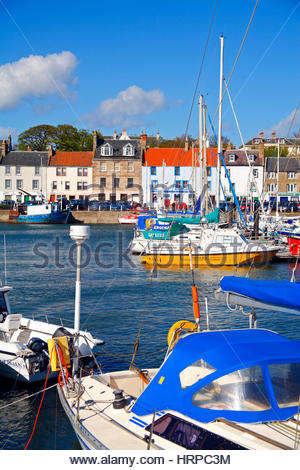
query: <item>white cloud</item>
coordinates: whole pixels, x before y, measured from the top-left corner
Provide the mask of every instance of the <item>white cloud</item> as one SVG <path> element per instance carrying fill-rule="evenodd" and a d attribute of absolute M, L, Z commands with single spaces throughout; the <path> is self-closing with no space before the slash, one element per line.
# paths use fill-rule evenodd
<path fill-rule="evenodd" d="M 288 131 L 289 133 L 289 137 L 293 136 L 293 130 L 298 130 L 300 127 L 300 112 L 298 109 L 295 115 L 296 108 L 289 115 L 280 121 L 272 127 L 264 131 L 267 136 L 271 135 L 272 132 L 275 131 L 277 136 L 282 137 L 287 137 Z"/>
<path fill-rule="evenodd" d="M 99 106 L 92 112 L 83 116 L 83 119 L 87 120 L 90 126 L 119 127 L 124 127 L 128 128 L 133 127 L 138 127 L 145 124 L 145 121 L 141 118 L 148 115 L 153 112 L 166 108 L 166 100 L 162 91 L 157 89 L 147 92 L 137 86 L 131 86 L 123 91 L 119 92 L 115 98 L 109 99 L 101 102 Z"/>
<path fill-rule="evenodd" d="M 64 51 L 63 52 L 44 56 L 32 55 L 14 62 L 0 66 L 0 109 L 3 110 L 16 107 L 25 97 L 40 97 L 53 94 L 57 94 L 64 97 L 69 95 L 68 84 L 74 80 L 73 72 L 77 65 L 77 59 L 70 51 Z"/>
<path fill-rule="evenodd" d="M 4 127 L 0 126 L 0 139 L 7 139 L 10 134 L 13 138 L 16 138 L 18 134 L 18 133 L 17 129 L 10 127 Z"/>

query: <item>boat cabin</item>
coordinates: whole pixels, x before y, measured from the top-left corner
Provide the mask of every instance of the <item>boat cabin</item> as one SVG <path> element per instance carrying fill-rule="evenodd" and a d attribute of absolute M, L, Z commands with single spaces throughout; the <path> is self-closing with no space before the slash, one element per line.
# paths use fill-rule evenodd
<path fill-rule="evenodd" d="M 260 329 L 244 329 L 225 331 L 207 331 L 190 334 L 180 338 L 152 381 L 134 404 L 132 411 L 140 416 L 165 410 L 178 412 L 192 419 L 206 423 L 222 418 L 231 421 L 243 423 L 253 423 L 285 420 L 298 413 L 300 388 L 300 341 L 293 341 L 271 331 Z"/>

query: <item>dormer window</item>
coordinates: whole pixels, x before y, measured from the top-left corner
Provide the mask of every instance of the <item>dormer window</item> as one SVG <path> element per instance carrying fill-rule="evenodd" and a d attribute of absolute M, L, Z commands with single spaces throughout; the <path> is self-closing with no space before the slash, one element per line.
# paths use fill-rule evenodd
<path fill-rule="evenodd" d="M 256 145 L 260 144 L 260 139 L 255 139 L 254 142 L 255 146 Z"/>
<path fill-rule="evenodd" d="M 101 147 L 101 155 L 104 156 L 111 156 L 113 153 L 113 149 L 111 145 L 107 143 L 102 146 Z"/>
<path fill-rule="evenodd" d="M 250 162 L 254 162 L 255 158 L 255 155 L 253 154 L 249 154 L 248 157 Z"/>
<path fill-rule="evenodd" d="M 133 156 L 134 154 L 134 149 L 132 145 L 130 144 L 128 144 L 123 147 L 123 156 Z"/>
<path fill-rule="evenodd" d="M 228 162 L 235 162 L 235 154 L 229 154 L 228 157 Z"/>

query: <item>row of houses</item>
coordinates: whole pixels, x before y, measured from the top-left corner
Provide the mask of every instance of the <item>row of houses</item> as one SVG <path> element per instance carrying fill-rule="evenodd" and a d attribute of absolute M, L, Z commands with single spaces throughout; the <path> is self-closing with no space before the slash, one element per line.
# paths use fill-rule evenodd
<path fill-rule="evenodd" d="M 149 206 L 166 205 L 179 202 L 191 205 L 199 195 L 203 184 L 207 187 L 208 195 L 213 201 L 216 197 L 217 185 L 217 148 L 206 148 L 206 161 L 200 163 L 198 147 L 189 147 L 187 141 L 185 148 L 173 148 L 147 147 L 147 133 L 142 132 L 140 136 L 129 136 L 124 129 L 120 135 L 102 137 L 99 132 L 94 131 L 93 150 L 89 152 L 64 152 L 56 151 L 50 146 L 48 151 L 26 151 L 12 150 L 11 138 L 2 141 L 0 168 L 0 200 L 23 201 L 32 197 L 53 201 L 63 197 L 70 199 L 124 200 L 140 202 Z M 242 199 L 250 195 L 254 198 L 267 200 L 273 197 L 277 190 L 278 180 L 280 197 L 286 199 L 299 199 L 300 181 L 300 170 L 299 157 L 264 158 L 264 143 L 262 137 L 257 148 L 250 148 L 246 151 L 229 147 L 222 153 L 225 164 L 221 164 L 221 200 L 231 196 L 230 179 L 237 196 Z M 276 175 L 279 167 L 279 179 Z"/>

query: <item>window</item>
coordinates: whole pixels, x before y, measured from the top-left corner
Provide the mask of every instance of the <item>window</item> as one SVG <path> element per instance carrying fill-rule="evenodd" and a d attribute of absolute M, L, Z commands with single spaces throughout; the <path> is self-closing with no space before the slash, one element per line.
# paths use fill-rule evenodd
<path fill-rule="evenodd" d="M 35 176 L 41 175 L 40 174 L 40 167 L 35 167 Z"/>
<path fill-rule="evenodd" d="M 254 142 L 255 146 L 256 145 L 260 144 L 260 139 L 255 139 Z"/>
<path fill-rule="evenodd" d="M 276 179 L 277 177 L 277 173 L 275 172 L 269 172 L 268 174 L 268 178 L 271 179 Z"/>
<path fill-rule="evenodd" d="M 65 190 L 70 190 L 70 181 L 65 181 Z"/>
<path fill-rule="evenodd" d="M 32 189 L 35 190 L 39 189 L 39 180 L 32 180 Z"/>
<path fill-rule="evenodd" d="M 15 174 L 17 175 L 21 175 L 21 167 L 20 166 L 16 166 L 15 169 Z"/>
<path fill-rule="evenodd" d="M 155 189 L 158 185 L 158 181 L 156 180 L 152 180 L 151 185 L 152 185 L 152 189 Z"/>
<path fill-rule="evenodd" d="M 200 359 L 195 362 L 181 371 L 179 375 L 181 385 L 182 389 L 184 389 L 194 384 L 201 379 L 202 379 L 216 370 L 216 369 L 202 359 Z"/>
<path fill-rule="evenodd" d="M 115 188 L 119 188 L 120 179 L 118 178 L 114 178 L 113 181 L 113 187 Z"/>
<path fill-rule="evenodd" d="M 55 190 L 57 189 L 57 181 L 52 181 L 52 189 Z"/>
<path fill-rule="evenodd" d="M 211 181 L 208 181 L 207 184 L 207 189 L 210 190 L 211 190 Z"/>
<path fill-rule="evenodd" d="M 288 364 L 273 364 L 268 366 L 272 384 L 275 395 L 279 408 L 289 407 L 294 406 L 298 406 L 299 402 L 300 378 L 300 363 L 292 363 Z"/>
<path fill-rule="evenodd" d="M 10 175 L 11 173 L 11 167 L 9 166 L 5 166 L 5 175 Z"/>
<path fill-rule="evenodd" d="M 228 157 L 228 162 L 235 162 L 235 154 L 229 154 Z"/>
<path fill-rule="evenodd" d="M 128 178 L 127 185 L 128 188 L 132 188 L 133 186 L 133 178 Z"/>
<path fill-rule="evenodd" d="M 77 182 L 77 190 L 87 190 L 87 182 Z"/>
<path fill-rule="evenodd" d="M 188 183 L 190 182 L 187 181 L 183 181 L 183 189 L 188 189 L 189 185 Z"/>
<path fill-rule="evenodd" d="M 155 435 L 157 435 L 186 449 L 191 450 L 212 450 L 210 449 L 219 450 L 243 450 L 244 448 L 217 434 L 211 432 L 190 422 L 166 412 L 165 415 L 156 420 L 153 424 L 148 425 L 144 430 L 151 432 Z"/>
<path fill-rule="evenodd" d="M 5 182 L 5 189 L 11 189 L 11 180 L 10 179 L 6 179 Z"/>
<path fill-rule="evenodd" d="M 152 166 L 151 167 L 151 175 L 156 175 L 156 167 Z"/>
<path fill-rule="evenodd" d="M 126 156 L 133 156 L 134 154 L 134 149 L 132 145 L 130 144 L 128 144 L 123 147 L 123 155 Z"/>
<path fill-rule="evenodd" d="M 258 169 L 253 169 L 253 174 L 254 178 L 258 178 Z"/>
<path fill-rule="evenodd" d="M 223 409 L 235 411 L 261 411 L 270 409 L 270 404 L 264 382 L 262 370 L 259 366 L 255 366 L 238 370 L 217 379 L 200 389 L 193 395 L 192 400 L 193 405 L 200 408 L 207 408 L 215 410 Z"/>
<path fill-rule="evenodd" d="M 88 176 L 88 168 L 82 167 L 84 168 L 78 168 L 77 171 L 77 176 Z"/>
<path fill-rule="evenodd" d="M 23 180 L 19 180 L 19 178 L 16 182 L 16 188 L 18 189 L 22 189 L 23 187 Z"/>
<path fill-rule="evenodd" d="M 57 167 L 56 170 L 56 176 L 66 176 L 66 168 L 62 167 Z"/>
<path fill-rule="evenodd" d="M 106 172 L 107 170 L 107 168 L 106 163 L 102 162 L 100 162 L 100 171 L 102 172 Z"/>
<path fill-rule="evenodd" d="M 176 189 L 180 189 L 181 187 L 181 181 L 175 181 L 175 187 Z"/>
<path fill-rule="evenodd" d="M 134 166 L 133 162 L 128 162 L 128 172 L 134 172 Z"/>
<path fill-rule="evenodd" d="M 174 174 L 175 176 L 179 176 L 180 174 L 180 167 L 179 166 L 175 166 L 174 169 Z"/>
<path fill-rule="evenodd" d="M 115 172 L 120 171 L 120 163 L 118 162 L 114 162 L 114 170 Z"/>
<path fill-rule="evenodd" d="M 101 148 L 101 155 L 104 156 L 111 156 L 113 153 L 113 149 L 111 145 L 107 143 L 108 144 L 103 145 Z"/>
<path fill-rule="evenodd" d="M 254 162 L 255 158 L 255 155 L 254 154 L 250 154 L 249 153 L 248 158 L 250 162 Z"/>
<path fill-rule="evenodd" d="M 207 167 L 207 176 L 211 176 L 211 167 Z"/>
<path fill-rule="evenodd" d="M 101 188 L 106 187 L 106 179 L 105 177 L 101 177 L 100 180 L 100 186 Z"/>
<path fill-rule="evenodd" d="M 290 183 L 286 185 L 286 191 L 289 192 L 296 192 L 296 184 L 294 183 Z"/>
<path fill-rule="evenodd" d="M 295 179 L 295 172 L 288 172 L 287 174 L 287 178 L 290 179 Z"/>
<path fill-rule="evenodd" d="M 268 192 L 276 192 L 277 190 L 277 184 L 273 183 L 269 183 L 271 184 L 268 184 L 267 188 Z"/>

